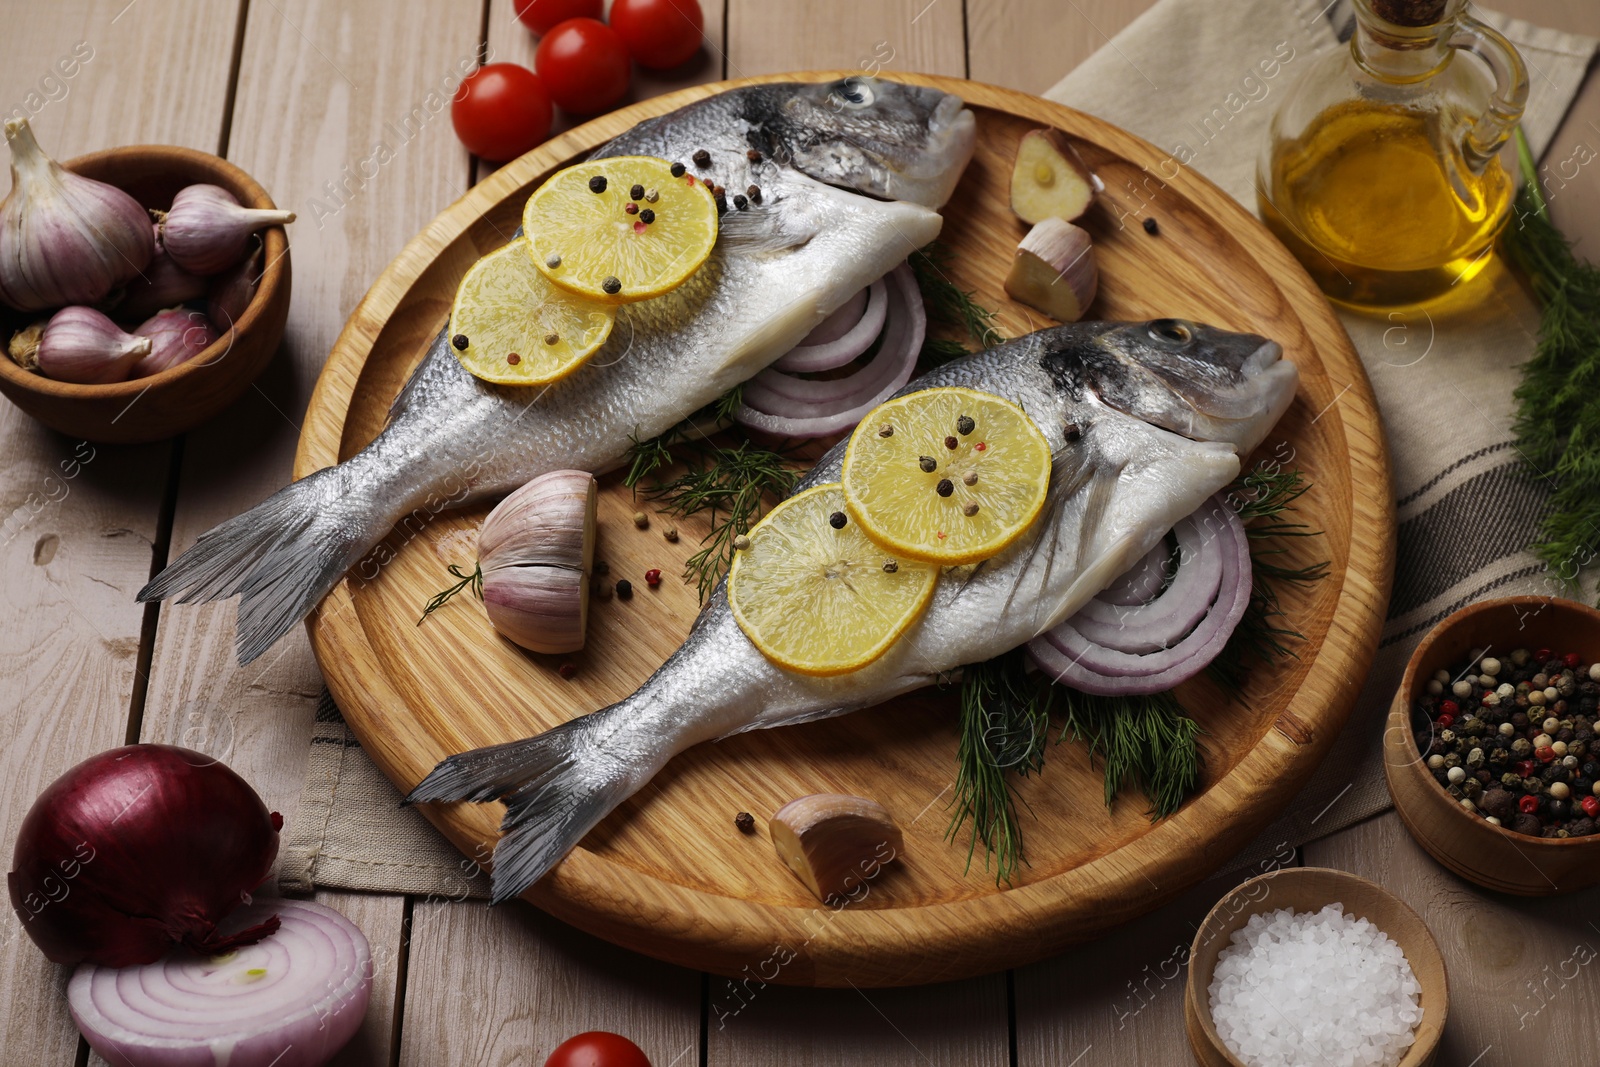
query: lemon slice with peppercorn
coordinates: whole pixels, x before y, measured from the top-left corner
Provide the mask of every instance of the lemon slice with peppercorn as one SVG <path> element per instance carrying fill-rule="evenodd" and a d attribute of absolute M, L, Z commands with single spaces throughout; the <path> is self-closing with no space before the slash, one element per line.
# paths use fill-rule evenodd
<path fill-rule="evenodd" d="M 706 260 L 716 240 L 718 215 L 711 191 L 680 165 L 647 156 L 622 156 L 587 161 L 555 173 L 529 197 L 522 218 L 537 268 L 556 286 L 589 298 L 615 305 L 656 297 L 679 286 Z"/>
<path fill-rule="evenodd" d="M 851 436 L 843 461 L 842 483 L 850 514 L 872 540 L 898 556 L 946 565 L 973 563 L 996 555 L 1022 535 L 1039 514 L 1047 495 L 1052 453 L 1045 437 L 1020 407 L 1002 397 L 956 386 L 917 391 L 884 403 L 864 418 Z"/>
<path fill-rule="evenodd" d="M 480 259 L 469 270 L 458 287 L 450 318 L 451 347 L 465 368 L 479 378 L 499 384 L 526 385 L 550 383 L 572 373 L 606 342 L 615 319 L 614 307 L 575 295 L 552 285 L 533 265 L 526 238 L 518 238 L 503 248 Z"/>
<path fill-rule="evenodd" d="M 936 567 L 892 556 L 872 542 L 848 516 L 841 486 L 833 483 L 813 487 L 779 504 L 738 542 L 727 580 L 728 600 L 734 616 L 749 639 L 769 660 L 784 668 L 807 675 L 828 676 L 858 670 L 882 656 L 927 608 L 939 572 Z"/>

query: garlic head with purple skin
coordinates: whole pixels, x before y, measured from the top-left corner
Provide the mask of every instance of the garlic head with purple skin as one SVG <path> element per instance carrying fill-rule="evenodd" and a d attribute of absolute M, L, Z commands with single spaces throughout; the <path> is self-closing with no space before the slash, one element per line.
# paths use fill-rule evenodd
<path fill-rule="evenodd" d="M 261 266 L 262 250 L 257 238 L 257 247 L 236 265 L 211 279 L 206 294 L 206 315 L 217 330 L 225 332 L 234 328 L 242 318 L 254 297 L 262 274 Z"/>
<path fill-rule="evenodd" d="M 205 296 L 209 286 L 209 280 L 179 267 L 159 246 L 144 270 L 125 287 L 121 300 L 110 310 L 123 322 L 142 321 L 163 308 L 169 308 Z"/>
<path fill-rule="evenodd" d="M 134 364 L 152 350 L 151 338 L 133 336 L 123 332 L 103 313 L 87 307 L 71 306 L 58 311 L 45 325 L 31 351 L 24 344 L 20 357 L 17 344 L 13 343 L 12 356 L 22 365 L 54 380 L 82 384 L 107 384 L 126 380 Z"/>
<path fill-rule="evenodd" d="M 150 339 L 152 345 L 151 350 L 134 364 L 131 370 L 131 378 L 147 377 L 178 365 L 198 355 L 216 341 L 219 335 L 203 313 L 179 307 L 160 311 L 135 329 L 134 335 Z"/>
<path fill-rule="evenodd" d="M 0 301 L 15 309 L 27 311 L 98 302 L 147 267 L 155 248 L 148 212 L 130 195 L 114 186 L 77 175 L 61 166 L 42 152 L 25 117 L 5 122 L 4 131 L 11 153 L 12 188 L 0 206 Z"/>
<path fill-rule="evenodd" d="M 561 470 L 537 477 L 505 498 L 485 519 L 479 531 L 478 548 L 485 608 L 496 630 L 520 646 L 535 652 L 560 654 L 578 651 L 584 645 L 587 620 L 589 578 L 593 560 L 596 523 L 596 480 L 587 471 Z"/>
<path fill-rule="evenodd" d="M 165 251 L 177 265 L 195 274 L 207 275 L 221 272 L 245 257 L 252 234 L 261 228 L 293 222 L 296 214 L 286 211 L 244 208 L 230 192 L 216 185 L 196 184 L 184 188 L 175 196 L 160 225 Z"/>

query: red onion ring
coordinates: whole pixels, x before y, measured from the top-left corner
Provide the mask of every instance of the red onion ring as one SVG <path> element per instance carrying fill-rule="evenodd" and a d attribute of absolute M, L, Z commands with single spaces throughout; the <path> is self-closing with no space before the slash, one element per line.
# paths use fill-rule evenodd
<path fill-rule="evenodd" d="M 1249 603 L 1252 589 L 1248 539 L 1236 514 L 1220 497 L 1213 497 L 1209 515 L 1202 513 L 1200 519 L 1213 521 L 1227 533 L 1228 542 L 1220 545 L 1223 570 L 1217 602 L 1188 636 L 1173 647 L 1146 655 L 1131 655 L 1091 643 L 1069 624 L 1063 624 L 1028 643 L 1028 651 L 1035 663 L 1057 681 L 1093 695 L 1142 695 L 1165 691 L 1199 673 L 1222 651 Z"/>
<path fill-rule="evenodd" d="M 252 922 L 276 913 L 282 925 L 271 937 L 219 957 L 198 956 L 180 949 L 152 963 L 123 968 L 81 965 L 68 984 L 69 1008 L 90 1046 L 109 1062 L 130 1067 L 320 1067 L 356 1033 L 368 1006 L 373 970 L 369 944 L 359 928 L 339 912 L 314 902 L 276 898 L 243 907 L 234 919 Z"/>
<path fill-rule="evenodd" d="M 798 346 L 774 362 L 773 367 L 779 371 L 802 373 L 829 370 L 845 365 L 866 351 L 883 328 L 887 301 L 887 288 L 880 278 L 856 295 L 864 297 L 864 302 L 842 331 L 835 329 L 839 312 L 834 313 Z M 848 310 L 856 302 L 854 296 L 841 311 Z"/>
<path fill-rule="evenodd" d="M 1119 606 L 1144 604 L 1156 598 L 1165 582 L 1171 552 L 1164 539 L 1094 599 Z"/>
<path fill-rule="evenodd" d="M 768 369 L 744 384 L 743 404 L 735 415 L 738 422 L 779 436 L 792 437 L 820 437 L 847 431 L 871 410 L 905 385 L 912 375 L 926 332 L 926 315 L 913 273 L 904 263 L 886 276 L 888 293 L 883 340 L 878 353 L 864 367 L 848 377 L 825 381 L 800 379 Z"/>
<path fill-rule="evenodd" d="M 1179 563 L 1172 582 L 1163 594 L 1143 605 L 1123 606 L 1092 600 L 1066 622 L 1090 642 L 1124 653 L 1142 655 L 1169 648 L 1181 641 L 1207 613 L 1218 594 L 1222 573 L 1223 539 L 1232 540 L 1225 530 L 1203 531 L 1190 515 L 1174 526 L 1179 548 Z"/>

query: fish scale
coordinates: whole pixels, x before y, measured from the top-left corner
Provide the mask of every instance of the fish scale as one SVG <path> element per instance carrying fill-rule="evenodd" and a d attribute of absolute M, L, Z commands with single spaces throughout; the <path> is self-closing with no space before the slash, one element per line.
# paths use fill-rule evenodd
<path fill-rule="evenodd" d="M 386 560 L 384 548 L 367 555 L 397 525 L 414 533 L 441 510 L 507 492 L 552 469 L 606 471 L 624 461 L 633 440 L 659 435 L 779 358 L 849 298 L 939 235 L 942 206 L 972 154 L 976 126 L 958 98 L 927 88 L 851 78 L 820 85 L 782 83 L 731 90 L 645 122 L 604 146 L 592 158 L 648 154 L 689 164 L 683 180 L 760 180 L 762 203 L 724 215 L 711 256 L 683 285 L 666 294 L 620 307 L 608 342 L 571 375 L 545 386 L 499 386 L 475 378 L 461 366 L 443 329 L 392 406 L 387 427 L 366 449 L 337 466 L 318 471 L 206 534 L 139 592 L 139 599 L 217 600 L 241 594 L 236 638 L 239 662 L 249 663 L 302 619 L 350 569 L 374 578 Z M 706 168 L 688 162 L 702 149 L 710 156 Z M 748 157 L 759 144 L 762 162 Z"/>
<path fill-rule="evenodd" d="M 597 822 L 651 779 L 674 755 L 695 744 L 740 732 L 821 719 L 866 708 L 1018 647 L 1069 617 L 1149 551 L 1178 522 L 1237 477 L 1242 457 L 1259 444 L 1293 399 L 1299 373 L 1271 340 L 1174 320 L 1135 324 L 1076 324 L 1043 330 L 937 369 L 907 386 L 899 395 L 939 386 L 960 386 L 994 394 L 1018 403 L 1046 437 L 1052 452 L 1051 484 L 1042 516 L 1002 553 L 977 564 L 942 569 L 927 610 L 883 656 L 855 672 L 822 678 L 788 671 L 768 661 L 743 633 L 727 603 L 725 581 L 708 600 L 683 646 L 630 697 L 532 738 L 461 754 L 441 762 L 407 799 L 414 802 L 504 799 L 508 808 L 493 863 L 494 899 L 515 897 L 550 870 Z M 845 441 L 823 457 L 794 491 L 839 480 Z"/>

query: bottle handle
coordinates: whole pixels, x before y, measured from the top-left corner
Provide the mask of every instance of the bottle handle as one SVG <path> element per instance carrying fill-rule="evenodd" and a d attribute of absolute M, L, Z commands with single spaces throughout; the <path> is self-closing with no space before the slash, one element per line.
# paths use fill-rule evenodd
<path fill-rule="evenodd" d="M 1447 43 L 1452 49 L 1471 52 L 1486 64 L 1492 73 L 1495 83 L 1488 110 L 1482 114 L 1467 132 L 1462 145 L 1463 155 L 1468 166 L 1475 173 L 1481 172 L 1490 159 L 1494 158 L 1510 136 L 1525 110 L 1529 89 L 1527 68 L 1517 49 L 1503 34 L 1470 15 L 1462 14 L 1457 18 L 1457 29 Z"/>

